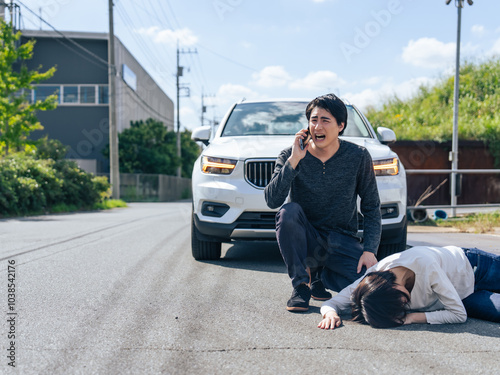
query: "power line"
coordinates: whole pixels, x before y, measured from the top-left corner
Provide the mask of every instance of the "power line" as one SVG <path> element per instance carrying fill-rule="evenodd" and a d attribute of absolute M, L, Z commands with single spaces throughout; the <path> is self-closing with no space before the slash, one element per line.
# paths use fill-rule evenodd
<path fill-rule="evenodd" d="M 258 70 L 254 68 L 250 67 L 231 59 L 216 52 L 200 44 L 198 44 L 198 46 L 219 57 L 220 58 L 239 66 L 251 71 L 258 72 Z"/>
<path fill-rule="evenodd" d="M 175 13 L 171 5 L 169 0 L 165 0 L 166 4 L 167 2 L 167 6 L 168 6 L 173 18 L 175 23 L 177 24 L 177 28 L 181 29 L 180 28 L 180 24 L 177 20 L 176 15 L 175 17 Z"/>
<path fill-rule="evenodd" d="M 69 45 L 65 44 L 60 40 L 58 38 L 54 38 L 54 40 L 61 44 L 76 54 L 83 58 L 89 62 L 104 68 L 109 68 L 109 63 L 94 53 L 70 38 L 65 35 L 41 17 L 20 1 L 18 0 L 18 2 L 41 21 L 47 25 L 55 31 L 59 35 L 65 40 L 82 50 L 89 55 L 95 58 L 95 60 L 90 59 L 79 51 L 73 48 Z M 139 100 L 139 102 L 160 118 L 161 118 L 173 125 L 173 120 L 169 119 L 149 105 L 144 99 L 139 96 L 135 90 L 130 90 L 135 98 Z M 126 84 L 123 76 L 120 71 L 118 75 L 122 82 Z M 99 63 L 103 65 L 99 65 Z"/>
<path fill-rule="evenodd" d="M 94 53 L 73 40 L 62 33 L 40 16 L 38 15 L 28 7 L 22 2 L 22 1 L 18 0 L 16 1 L 20 4 L 41 21 L 47 25 L 51 28 L 58 34 L 78 48 L 84 51 L 106 66 L 106 68 L 109 68 L 109 63 Z"/>
<path fill-rule="evenodd" d="M 148 109 L 166 122 L 173 125 L 174 124 L 173 120 L 169 119 L 148 104 L 144 99 L 139 96 L 135 90 L 131 89 L 127 92 L 131 92 L 135 97 L 135 98 L 139 100 L 140 104 L 144 105 Z M 122 74 L 120 73 L 119 72 L 119 76 L 122 82 L 126 84 Z M 126 91 L 122 91 L 122 93 L 120 94 L 122 94 Z"/>
<path fill-rule="evenodd" d="M 131 35 L 134 39 L 138 45 L 138 46 L 143 53 L 150 62 L 154 62 L 157 66 L 161 67 L 165 65 L 161 60 L 161 58 L 152 52 L 150 48 L 149 49 L 142 37 L 138 37 L 136 33 L 130 32 Z M 128 25 L 135 29 L 135 26 L 132 20 L 128 14 L 125 9 L 121 9 L 120 7 L 117 7 L 118 13 L 122 19 L 122 20 L 126 26 Z M 174 82 L 164 82 L 168 85 L 174 85 Z M 161 79 L 166 79 L 166 77 L 162 75 Z M 130 31 L 130 27 L 127 27 L 127 30 Z"/>
<path fill-rule="evenodd" d="M 164 23 L 164 21 L 158 16 L 157 12 L 150 12 L 147 7 L 143 6 L 143 4 L 141 4 L 141 5 L 138 9 L 142 11 L 150 18 L 145 23 L 141 17 L 142 24 L 146 24 L 150 23 L 150 19 L 152 18 L 157 20 L 160 24 L 160 25 Z M 175 65 L 174 60 L 175 62 L 175 58 L 166 51 L 168 50 L 163 49 L 162 51 L 168 58 L 172 63 L 172 67 L 173 66 Z M 172 29 L 173 29 L 168 19 L 166 19 L 166 25 Z M 128 17 L 132 20 L 131 23 L 135 26 L 135 24 L 132 17 Z M 152 49 L 156 52 L 158 50 L 156 49 Z M 123 6 L 123 7 L 125 11 L 125 7 Z M 137 29 L 137 27 L 133 28 Z"/>

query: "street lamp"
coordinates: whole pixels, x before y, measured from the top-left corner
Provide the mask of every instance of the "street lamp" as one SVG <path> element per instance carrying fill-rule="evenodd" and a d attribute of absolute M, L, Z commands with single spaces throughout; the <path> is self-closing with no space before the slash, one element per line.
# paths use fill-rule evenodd
<path fill-rule="evenodd" d="M 452 147 L 452 151 L 450 152 L 449 159 L 452 163 L 451 182 L 451 216 L 456 216 L 457 194 L 457 181 L 458 159 L 458 120 L 459 98 L 459 78 L 460 56 L 460 45 L 461 23 L 461 12 L 464 5 L 464 0 L 455 0 L 455 4 L 458 10 L 457 32 L 456 55 L 456 65 L 454 87 L 454 103 L 453 124 Z M 469 5 L 473 5 L 473 0 L 467 0 Z M 447 6 L 450 4 L 451 0 L 445 0 Z"/>

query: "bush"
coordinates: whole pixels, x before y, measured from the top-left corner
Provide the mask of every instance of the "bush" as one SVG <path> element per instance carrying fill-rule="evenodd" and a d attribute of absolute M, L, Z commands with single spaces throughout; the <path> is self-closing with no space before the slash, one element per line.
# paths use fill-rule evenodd
<path fill-rule="evenodd" d="M 19 215 L 31 213 L 50 212 L 58 206 L 63 205 L 72 206 L 80 209 L 89 208 L 101 201 L 108 191 L 110 187 L 109 183 L 105 177 L 96 177 L 79 169 L 75 163 L 64 159 L 55 161 L 51 159 L 39 160 L 23 155 L 13 155 L 0 160 L 0 216 Z"/>

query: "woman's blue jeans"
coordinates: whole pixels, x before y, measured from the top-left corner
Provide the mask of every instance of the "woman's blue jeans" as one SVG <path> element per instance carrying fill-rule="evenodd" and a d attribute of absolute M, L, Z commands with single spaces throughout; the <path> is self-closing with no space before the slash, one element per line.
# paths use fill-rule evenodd
<path fill-rule="evenodd" d="M 475 280 L 474 293 L 464 299 L 463 302 L 469 317 L 496 322 L 500 322 L 500 255 L 493 254 L 474 248 L 470 249 L 463 249 L 474 271 Z"/>

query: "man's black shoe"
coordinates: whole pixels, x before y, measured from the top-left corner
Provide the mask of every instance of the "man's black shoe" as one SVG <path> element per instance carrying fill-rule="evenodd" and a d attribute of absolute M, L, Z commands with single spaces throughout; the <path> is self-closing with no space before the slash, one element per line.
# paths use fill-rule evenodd
<path fill-rule="evenodd" d="M 326 290 L 321 280 L 315 280 L 311 285 L 311 295 L 313 299 L 322 301 L 329 300 L 332 296 L 330 292 L 326 291 Z"/>
<path fill-rule="evenodd" d="M 311 297 L 311 290 L 307 284 L 300 284 L 298 287 L 294 288 L 293 292 L 290 298 L 287 303 L 287 310 L 290 311 L 300 312 L 301 311 L 308 311 L 309 307 L 309 301 Z"/>

